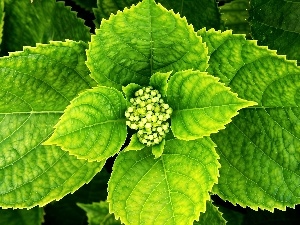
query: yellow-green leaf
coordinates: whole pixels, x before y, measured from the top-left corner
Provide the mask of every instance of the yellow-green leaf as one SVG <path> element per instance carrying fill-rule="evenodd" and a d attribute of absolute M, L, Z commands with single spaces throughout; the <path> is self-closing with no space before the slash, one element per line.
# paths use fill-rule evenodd
<path fill-rule="evenodd" d="M 217 133 L 220 129 L 224 129 L 226 124 L 231 123 L 231 118 L 237 115 L 239 110 L 245 107 L 255 105 L 255 102 L 251 102 L 238 98 L 236 94 L 230 91 L 230 88 L 226 87 L 222 83 L 218 82 L 219 79 L 203 72 L 188 70 L 187 71 L 177 72 L 169 79 L 167 96 L 169 105 L 174 110 L 171 117 L 171 128 L 175 137 L 185 140 L 192 140 L 200 138 L 204 136 L 208 136 L 212 133 Z"/>
<path fill-rule="evenodd" d="M 241 97 L 248 100 L 256 101 L 258 106 L 242 110 L 225 129 L 217 134 L 210 136 L 218 146 L 217 150 L 220 156 L 221 167 L 219 181 L 213 191 L 224 199 L 236 204 L 254 209 L 260 208 L 272 211 L 276 208 L 283 210 L 287 207 L 293 207 L 300 202 L 300 175 L 299 168 L 300 156 L 299 152 L 300 146 L 300 99 L 299 95 L 300 85 L 300 70 L 295 61 L 288 61 L 284 56 L 280 56 L 266 47 L 257 46 L 255 41 L 247 41 L 243 35 L 233 35 L 230 31 L 222 32 L 211 30 L 206 32 L 202 29 L 199 33 L 206 42 L 210 53 L 210 58 L 208 71 L 216 75 L 228 86 Z"/>
<path fill-rule="evenodd" d="M 113 88 L 100 86 L 86 91 L 82 93 L 72 101 L 65 111 L 58 124 L 55 125 L 55 130 L 53 134 L 44 144 L 49 145 L 53 144 L 58 146 L 80 159 L 85 159 L 89 161 L 98 161 L 105 160 L 118 152 L 125 141 L 127 135 L 127 131 L 125 121 L 125 111 L 127 105 L 122 93 Z"/>
<path fill-rule="evenodd" d="M 154 159 L 151 148 L 146 148 L 141 151 L 135 151 L 121 152 L 118 156 L 114 164 L 113 171 L 109 183 L 108 192 L 109 190 L 108 201 L 110 204 L 110 211 L 116 215 L 121 221 L 127 225 L 151 224 L 156 225 L 166 224 L 179 225 L 192 225 L 194 220 L 198 219 L 200 212 L 204 212 L 206 208 L 206 201 L 210 199 L 209 192 L 212 188 L 213 184 L 217 182 L 219 165 L 218 160 L 218 156 L 215 152 L 214 147 L 214 143 L 208 138 L 203 138 L 198 140 L 192 141 L 172 140 L 166 141 L 164 152 L 158 159 Z"/>
<path fill-rule="evenodd" d="M 120 91 L 122 86 L 132 83 L 143 85 L 148 85 L 151 75 L 157 72 L 179 71 L 192 68 L 204 71 L 207 67 L 207 50 L 200 37 L 197 37 L 192 26 L 188 24 L 185 18 L 180 18 L 180 16 L 172 11 L 168 11 L 160 5 L 158 5 L 152 0 L 145 0 L 134 6 L 129 9 L 125 8 L 123 12 L 119 12 L 115 15 L 111 15 L 109 20 L 103 20 L 100 27 L 92 37 L 87 55 L 88 57 L 87 64 L 91 72 L 91 76 L 101 85 L 116 87 Z"/>
<path fill-rule="evenodd" d="M 37 205 L 43 206 L 52 201 L 60 199 L 69 193 L 73 192 L 92 179 L 95 174 L 101 170 L 104 162 L 89 163 L 85 160 L 79 160 L 57 147 L 51 146 L 41 146 L 43 142 L 47 140 L 53 131 L 53 126 L 57 123 L 65 108 L 76 95 L 81 91 L 92 87 L 94 83 L 89 77 L 89 72 L 85 64 L 86 57 L 85 52 L 86 44 L 69 41 L 65 42 L 53 42 L 48 45 L 39 45 L 35 48 L 30 47 L 21 52 L 14 53 L 9 57 L 0 58 L 0 80 L 1 84 L 0 97 L 0 206 L 4 208 L 31 208 Z"/>

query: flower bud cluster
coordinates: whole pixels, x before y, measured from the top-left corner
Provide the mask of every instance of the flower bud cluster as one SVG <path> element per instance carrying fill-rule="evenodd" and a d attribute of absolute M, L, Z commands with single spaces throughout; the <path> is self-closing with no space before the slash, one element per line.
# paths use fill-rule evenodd
<path fill-rule="evenodd" d="M 169 124 L 167 121 L 170 117 L 172 113 L 172 109 L 168 106 L 170 105 L 164 103 L 160 93 L 152 87 L 148 86 L 149 87 L 144 87 L 135 92 L 135 97 L 130 99 L 131 106 L 126 110 L 125 115 L 127 119 L 126 124 L 132 129 L 138 130 L 137 135 L 140 142 L 148 146 L 151 146 L 160 143 L 169 131 Z"/>

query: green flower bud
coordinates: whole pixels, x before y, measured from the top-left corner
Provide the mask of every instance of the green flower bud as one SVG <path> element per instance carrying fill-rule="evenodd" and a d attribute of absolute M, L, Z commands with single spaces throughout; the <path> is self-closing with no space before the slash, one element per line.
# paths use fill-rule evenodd
<path fill-rule="evenodd" d="M 126 109 L 125 116 L 127 118 L 126 125 L 133 129 L 137 130 L 137 136 L 140 142 L 148 146 L 159 144 L 163 139 L 169 130 L 169 124 L 167 121 L 170 117 L 172 113 L 172 109 L 164 101 L 161 97 L 161 95 L 158 91 L 153 89 L 150 85 L 149 87 L 145 87 L 135 92 L 135 98 L 130 99 L 131 106 Z"/>

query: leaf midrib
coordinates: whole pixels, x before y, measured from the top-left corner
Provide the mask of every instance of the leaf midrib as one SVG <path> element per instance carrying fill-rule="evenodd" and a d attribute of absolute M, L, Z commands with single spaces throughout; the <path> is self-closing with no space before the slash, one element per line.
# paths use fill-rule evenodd
<path fill-rule="evenodd" d="M 102 125 L 108 123 L 117 123 L 124 122 L 125 124 L 126 119 L 118 119 L 114 120 L 108 120 L 101 122 L 96 123 L 82 127 L 75 130 L 73 130 L 69 132 L 62 135 L 58 135 L 60 136 L 57 138 L 65 137 L 63 136 L 68 136 L 70 134 L 77 132 L 81 130 L 87 129 L 92 127 Z"/>
<path fill-rule="evenodd" d="M 0 112 L 0 115 L 6 115 L 21 114 L 52 114 L 50 113 L 57 114 L 62 114 L 65 112 L 63 111 L 29 111 L 25 112 L 21 111 L 22 112 Z"/>
<path fill-rule="evenodd" d="M 232 106 L 236 106 L 245 105 L 242 103 L 236 103 L 232 104 L 232 103 L 230 104 L 222 105 L 212 106 L 208 106 L 196 108 L 190 108 L 178 109 L 174 110 L 174 112 L 179 111 L 186 111 L 199 110 L 203 110 L 213 108 L 225 107 Z M 249 108 L 251 108 L 250 106 Z"/>

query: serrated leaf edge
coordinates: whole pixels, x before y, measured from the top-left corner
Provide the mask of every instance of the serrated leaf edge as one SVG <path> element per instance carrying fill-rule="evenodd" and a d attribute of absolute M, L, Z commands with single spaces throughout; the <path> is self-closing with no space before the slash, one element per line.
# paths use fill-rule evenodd
<path fill-rule="evenodd" d="M 287 57 L 288 56 L 284 55 L 277 54 L 277 50 L 270 49 L 268 46 L 259 45 L 257 44 L 258 40 L 250 40 L 246 39 L 246 34 L 233 34 L 231 29 L 223 31 L 219 30 L 216 30 L 213 28 L 206 30 L 206 28 L 203 28 L 197 31 L 197 36 L 201 36 L 200 32 L 205 32 L 209 33 L 211 32 L 215 32 L 219 34 L 224 34 L 228 33 L 228 34 L 233 36 L 234 37 L 240 37 L 244 39 L 246 41 L 261 49 L 267 50 L 270 54 L 272 56 L 274 56 L 280 59 L 282 59 L 296 66 L 297 66 L 297 60 L 293 60 L 287 59 Z M 219 47 L 218 45 L 217 49 Z"/>
<path fill-rule="evenodd" d="M 232 122 L 232 118 L 238 115 L 240 110 L 242 110 L 249 107 L 257 105 L 257 103 L 253 101 L 249 101 L 238 97 L 238 94 L 232 91 L 231 90 L 231 88 L 227 86 L 222 82 L 220 82 L 220 78 L 209 74 L 208 72 L 202 72 L 197 70 L 187 69 L 189 70 L 184 70 L 176 73 L 189 72 L 197 72 L 202 73 L 206 75 L 211 77 L 224 87 L 227 91 L 231 92 L 236 98 L 243 101 L 243 102 L 245 106 L 244 106 L 235 113 L 227 122 L 228 123 L 223 124 L 223 127 L 210 133 L 209 135 L 204 135 L 199 137 L 191 138 L 182 138 L 177 136 L 174 132 L 174 128 L 172 125 L 172 114 L 171 117 L 171 127 L 170 125 L 173 134 L 175 137 L 176 138 L 180 140 L 185 140 L 187 141 L 192 140 L 196 140 L 201 138 L 210 136 L 212 134 L 217 133 L 221 130 L 226 129 L 226 125 Z M 174 109 L 176 107 L 173 107 L 174 112 L 179 111 L 183 111 L 186 109 L 182 110 L 178 110 Z M 169 78 L 171 79 L 173 75 L 177 74 L 175 73 Z M 186 110 L 189 110 L 194 108 L 190 108 Z M 202 107 L 205 108 L 210 108 L 208 107 Z M 241 105 L 242 103 L 242 102 L 240 103 Z"/>
<path fill-rule="evenodd" d="M 52 142 L 55 140 L 51 140 L 55 131 L 56 130 L 58 125 L 61 121 L 63 116 L 67 110 L 69 110 L 72 106 L 72 102 L 76 100 L 86 93 L 86 91 L 91 90 L 98 89 L 96 88 L 103 87 L 108 89 L 112 89 L 116 90 L 116 89 L 112 87 L 102 86 L 96 86 L 98 87 L 93 87 L 90 89 L 85 90 L 79 93 L 75 98 L 71 100 L 70 104 L 67 106 L 62 115 L 59 119 L 58 121 L 53 128 L 54 128 L 54 130 L 50 137 L 40 145 L 52 145 L 60 147 L 62 150 L 66 151 L 69 155 L 74 156 L 78 159 L 81 160 L 85 160 L 89 162 L 100 162 L 104 160 L 107 160 L 107 157 L 106 159 L 98 160 L 97 159 L 93 160 L 90 159 L 82 156 L 77 155 L 71 152 L 70 151 L 59 144 L 56 144 Z M 126 141 L 126 137 L 121 146 L 121 147 L 116 154 L 118 154 L 118 153 L 124 145 Z M 117 90 L 123 97 L 125 100 L 123 93 Z M 124 123 L 124 125 L 126 128 L 127 130 L 127 127 Z M 124 116 L 124 122 L 125 120 L 125 114 Z"/>

